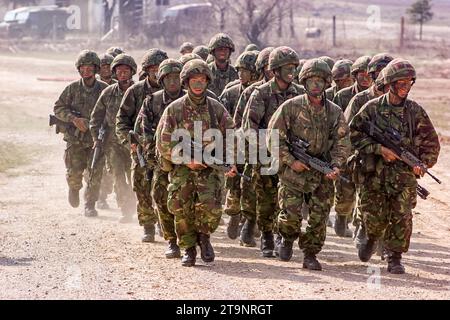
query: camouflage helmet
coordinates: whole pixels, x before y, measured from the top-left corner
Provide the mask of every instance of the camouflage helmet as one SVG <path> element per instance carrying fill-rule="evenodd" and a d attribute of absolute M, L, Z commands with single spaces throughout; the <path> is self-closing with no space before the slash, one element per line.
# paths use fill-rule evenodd
<path fill-rule="evenodd" d="M 235 50 L 235 46 L 230 36 L 224 33 L 219 33 L 215 35 L 211 38 L 211 39 L 208 46 L 210 54 L 211 52 L 212 54 L 214 50 L 220 47 L 224 47 L 229 48 L 233 53 Z"/>
<path fill-rule="evenodd" d="M 269 63 L 269 59 L 270 53 L 276 48 L 272 47 L 268 47 L 264 49 L 258 54 L 258 57 L 255 64 L 257 71 L 262 72 L 262 71 L 266 65 L 267 66 Z"/>
<path fill-rule="evenodd" d="M 106 53 L 112 55 L 114 59 L 117 55 L 124 53 L 126 52 L 121 48 L 119 47 L 109 47 L 111 48 L 107 49 Z"/>
<path fill-rule="evenodd" d="M 322 78 L 330 85 L 332 81 L 332 74 L 331 70 L 328 65 L 322 58 L 316 58 L 306 61 L 300 73 L 299 78 L 300 84 L 304 86 L 307 79 L 316 76 Z"/>
<path fill-rule="evenodd" d="M 101 67 L 103 65 L 111 65 L 114 59 L 114 56 L 111 55 L 107 53 L 103 54 L 100 58 L 100 63 Z"/>
<path fill-rule="evenodd" d="M 362 56 L 357 59 L 356 59 L 351 68 L 351 74 L 355 76 L 357 72 L 367 72 L 367 68 L 370 61 L 371 61 L 371 57 L 369 56 Z"/>
<path fill-rule="evenodd" d="M 210 54 L 209 53 L 207 60 L 206 61 L 208 64 L 214 61 L 214 56 Z"/>
<path fill-rule="evenodd" d="M 201 59 L 196 59 L 188 61 L 185 65 L 184 65 L 180 74 L 180 78 L 182 83 L 185 84 L 191 76 L 199 74 L 203 74 L 206 75 L 209 81 L 212 81 L 213 77 L 212 73 L 207 63 Z"/>
<path fill-rule="evenodd" d="M 95 65 L 97 72 L 100 68 L 100 59 L 97 54 L 93 51 L 88 50 L 84 50 L 79 53 L 75 65 L 78 70 L 82 65 Z"/>
<path fill-rule="evenodd" d="M 269 68 L 270 70 L 274 70 L 288 64 L 295 64 L 297 67 L 299 63 L 299 57 L 297 53 L 291 48 L 289 47 L 283 46 L 281 47 L 276 48 L 270 53 L 269 58 Z"/>
<path fill-rule="evenodd" d="M 368 73 L 374 73 L 387 66 L 390 61 L 394 60 L 394 57 L 386 53 L 382 53 L 375 55 L 371 60 L 368 65 L 367 70 Z"/>
<path fill-rule="evenodd" d="M 416 73 L 415 69 L 410 62 L 404 59 L 397 58 L 393 60 L 388 64 L 384 70 L 384 84 L 387 85 L 403 79 L 412 78 L 414 81 L 416 78 Z"/>
<path fill-rule="evenodd" d="M 327 56 L 322 56 L 318 58 L 321 59 L 326 62 L 330 69 L 331 70 L 333 69 L 335 62 L 331 57 Z"/>
<path fill-rule="evenodd" d="M 342 59 L 344 60 L 338 60 L 334 65 L 332 69 L 332 76 L 333 80 L 341 80 L 347 78 L 351 76 L 351 68 L 353 64 L 353 61 L 346 59 Z"/>
<path fill-rule="evenodd" d="M 251 43 L 252 44 L 247 45 L 244 51 L 244 52 L 251 51 L 260 51 L 259 47 L 255 44 Z"/>
<path fill-rule="evenodd" d="M 257 71 L 255 63 L 256 63 L 258 56 L 258 55 L 257 51 L 249 51 L 242 53 L 238 58 L 235 64 L 236 69 L 237 69 L 241 68 L 246 69 L 253 73 L 256 73 Z"/>
<path fill-rule="evenodd" d="M 385 69 L 382 69 L 377 78 L 374 82 L 375 88 L 379 91 L 383 91 L 383 89 L 385 85 Z"/>
<path fill-rule="evenodd" d="M 190 52 L 192 52 L 194 48 L 194 45 L 190 42 L 185 42 L 180 46 L 179 51 L 181 53 L 186 50 L 190 50 Z"/>
<path fill-rule="evenodd" d="M 111 69 L 114 73 L 114 69 L 118 66 L 121 65 L 125 65 L 130 67 L 132 71 L 132 75 L 135 75 L 137 72 L 137 65 L 134 59 L 129 55 L 123 53 L 118 55 L 114 58 L 114 59 L 111 65 Z"/>
<path fill-rule="evenodd" d="M 158 65 L 163 61 L 169 58 L 166 52 L 160 49 L 154 48 L 149 50 L 144 54 L 144 55 L 141 62 L 143 70 L 144 69 L 153 65 Z"/>
<path fill-rule="evenodd" d="M 198 55 L 204 60 L 206 61 L 208 57 L 209 53 L 209 50 L 207 46 L 201 45 L 196 47 L 195 47 L 192 53 L 194 53 Z"/>
<path fill-rule="evenodd" d="M 179 59 L 179 61 L 183 66 L 189 61 L 196 59 L 201 59 L 203 60 L 200 55 L 194 53 L 190 53 L 188 54 L 182 55 Z"/>
<path fill-rule="evenodd" d="M 162 82 L 165 76 L 171 73 L 181 73 L 183 66 L 184 65 L 177 60 L 175 59 L 166 59 L 160 64 L 157 76 L 157 80 L 159 85 L 162 86 Z"/>

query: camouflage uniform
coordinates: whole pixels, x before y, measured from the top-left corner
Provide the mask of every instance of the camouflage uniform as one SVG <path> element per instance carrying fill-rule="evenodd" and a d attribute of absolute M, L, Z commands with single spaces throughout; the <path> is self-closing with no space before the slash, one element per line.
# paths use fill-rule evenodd
<path fill-rule="evenodd" d="M 368 102 L 350 122 L 351 136 L 352 143 L 358 151 L 354 177 L 355 181 L 360 184 L 360 204 L 368 239 L 367 244 L 361 246 L 359 250 L 359 256 L 362 261 L 368 261 L 373 252 L 374 243 L 383 236 L 384 245 L 388 252 L 388 271 L 395 273 L 404 273 L 404 269 L 400 262 L 402 253 L 408 252 L 412 230 L 412 208 L 416 201 L 416 190 L 417 184 L 416 177 L 412 169 L 402 161 L 398 160 L 387 163 L 381 155 L 381 146 L 362 131 L 363 122 L 370 121 L 383 130 L 389 127 L 398 131 L 401 136 L 401 142 L 420 158 L 429 169 L 437 162 L 440 149 L 438 136 L 425 110 L 417 103 L 407 98 L 398 106 L 394 106 L 389 103 L 389 98 L 393 90 L 391 86 L 390 92 Z M 407 60 L 396 59 L 387 65 L 384 77 L 386 85 L 393 85 L 397 80 L 413 78 L 415 80 L 416 74 L 414 68 Z"/>
<path fill-rule="evenodd" d="M 334 65 L 332 69 L 332 77 L 333 81 L 335 81 L 341 80 L 351 76 L 351 67 L 353 63 L 351 60 L 345 59 L 343 60 L 338 60 Z M 333 100 L 337 93 L 339 91 L 344 88 L 339 88 L 335 82 L 334 85 L 326 90 L 326 96 L 328 100 L 333 101 Z"/>
<path fill-rule="evenodd" d="M 304 93 L 304 88 L 294 83 L 290 83 L 286 90 L 281 91 L 276 81 L 276 77 L 256 88 L 252 94 L 247 104 L 244 114 L 242 125 L 244 131 L 251 129 L 255 130 L 262 129 L 266 129 L 270 119 L 279 106 L 286 101 Z M 256 195 L 256 220 L 259 230 L 263 233 L 263 237 L 274 230 L 274 222 L 277 211 L 277 189 L 278 179 L 277 175 L 260 175 L 261 166 L 258 165 L 253 168 L 252 177 L 252 181 Z M 288 47 L 280 47 L 275 49 L 270 53 L 269 64 L 269 69 L 275 71 L 285 65 L 290 64 L 298 65 L 298 56 L 296 52 Z M 268 251 L 267 256 L 272 255 Z"/>
<path fill-rule="evenodd" d="M 85 208 L 95 211 L 95 203 L 98 199 L 104 163 L 98 162 L 92 173 L 90 168 L 93 155 L 93 142 L 89 131 L 83 134 L 77 129 L 74 136 L 67 132 L 64 135 L 64 140 L 67 143 L 64 158 L 66 169 L 66 177 L 69 188 L 77 192 L 82 188 L 83 171 L 87 169 L 89 175 L 92 175 L 92 182 L 86 186 L 84 197 L 85 199 Z M 95 80 L 92 87 L 87 87 L 82 79 L 73 82 L 65 88 L 54 106 L 54 112 L 56 117 L 63 121 L 71 123 L 75 116 L 72 111 L 81 113 L 81 118 L 85 118 L 87 127 L 93 109 L 97 100 L 101 93 L 108 85 L 101 81 Z M 84 64 L 95 64 L 97 73 L 100 66 L 100 60 L 97 55 L 93 51 L 84 50 L 80 54 L 77 60 L 76 65 L 77 69 Z"/>
<path fill-rule="evenodd" d="M 236 69 L 229 63 L 226 70 L 220 70 L 217 66 L 215 62 L 210 62 L 209 66 L 213 76 L 213 80 L 210 85 L 209 89 L 213 92 L 219 97 L 227 84 L 232 81 L 238 79 L 238 74 Z M 215 49 L 222 47 L 230 48 L 231 53 L 235 52 L 235 47 L 233 42 L 229 36 L 223 33 L 219 33 L 213 37 L 210 41 L 209 46 L 210 54 L 213 54 Z"/>
<path fill-rule="evenodd" d="M 120 143 L 116 135 L 116 118 L 124 93 L 121 89 L 118 82 L 103 91 L 92 113 L 90 124 L 91 133 L 95 142 L 98 138 L 99 131 L 103 123 L 106 125 L 107 134 L 103 146 L 107 161 L 110 165 L 114 180 L 114 188 L 116 195 L 117 203 L 124 216 L 130 216 L 134 213 L 136 202 L 131 186 L 127 182 L 131 182 L 131 164 L 130 151 L 124 144 Z M 136 74 L 137 68 L 136 64 L 131 56 L 124 54 L 118 54 L 111 65 L 113 72 L 118 65 L 128 65 L 132 70 L 132 75 Z"/>
<path fill-rule="evenodd" d="M 149 95 L 160 90 L 160 87 L 152 86 L 148 78 L 140 81 L 132 86 L 126 91 L 121 103 L 116 119 L 116 134 L 121 144 L 128 144 L 128 137 L 129 131 L 134 129 L 135 122 L 143 103 L 144 99 Z M 137 205 L 138 218 L 140 226 L 153 226 L 157 221 L 157 217 L 152 207 L 151 194 L 151 183 L 146 180 L 146 170 L 138 165 L 138 160 L 136 154 L 132 153 L 132 173 L 133 189 L 136 193 L 138 202 Z M 151 65 L 158 65 L 163 61 L 168 58 L 166 53 L 158 49 L 150 49 L 144 56 L 142 63 L 143 69 Z"/>
<path fill-rule="evenodd" d="M 220 180 L 217 172 L 210 167 L 198 170 L 192 170 L 184 164 L 173 164 L 173 169 L 169 174 L 168 199 L 168 210 L 175 215 L 175 228 L 179 241 L 179 246 L 186 250 L 182 260 L 182 266 L 191 266 L 195 264 L 196 251 L 195 247 L 198 242 L 202 252 L 202 259 L 207 262 L 214 261 L 214 253 L 209 240 L 210 234 L 214 232 L 218 227 L 221 215 L 220 190 Z M 177 142 L 172 142 L 172 135 L 176 129 L 182 128 L 188 130 L 191 136 L 194 137 L 194 121 L 202 121 L 202 133 L 211 128 L 219 129 L 225 137 L 226 129 L 232 129 L 232 120 L 223 106 L 215 100 L 207 97 L 204 93 L 202 98 L 193 97 L 189 91 L 187 95 L 173 102 L 166 108 L 158 125 L 156 141 L 158 151 L 163 158 L 172 162 L 172 151 Z M 192 75 L 199 74 L 205 74 L 211 82 L 212 75 L 206 63 L 200 60 L 191 60 L 183 68 L 180 77 L 185 84 Z M 204 146 L 212 141 L 202 141 Z"/>
<path fill-rule="evenodd" d="M 321 251 L 326 235 L 326 225 L 333 199 L 333 182 L 327 178 L 321 173 L 313 169 L 299 173 L 290 168 L 295 159 L 290 152 L 286 142 L 291 135 L 299 138 L 310 143 L 308 150 L 309 154 L 331 163 L 333 167 L 341 168 L 350 152 L 349 130 L 341 109 L 336 105 L 325 99 L 324 105 L 320 110 L 310 104 L 307 93 L 287 101 L 276 110 L 269 124 L 269 133 L 275 129 L 279 129 L 279 149 L 280 169 L 279 176 L 280 180 L 278 198 L 281 211 L 278 217 L 278 229 L 283 238 L 280 254 L 281 260 L 289 260 L 292 253 L 292 242 L 300 236 L 300 246 L 306 257 L 314 256 Z M 303 86 L 308 78 L 315 76 L 322 78 L 331 83 L 331 72 L 326 63 L 320 59 L 312 59 L 304 64 L 300 77 Z M 301 235 L 302 205 L 305 200 L 310 208 L 308 223 L 305 233 Z M 285 247 L 290 249 L 290 255 L 284 256 L 281 250 Z M 268 134 L 267 140 L 268 146 L 271 142 Z"/>
<path fill-rule="evenodd" d="M 180 90 L 180 94 L 176 97 L 172 97 L 163 89 L 147 97 L 144 101 L 135 125 L 135 132 L 142 136 L 145 151 L 144 156 L 147 161 L 147 167 L 153 171 L 153 176 L 151 186 L 151 193 L 154 210 L 157 212 L 162 229 L 164 239 L 168 241 L 178 239 L 175 232 L 174 217 L 168 210 L 167 206 L 168 184 L 169 186 L 167 163 L 163 166 L 164 159 L 160 159 L 161 166 L 157 160 L 155 139 L 156 133 L 156 129 L 163 113 L 167 106 L 177 99 L 185 95 L 185 91 Z M 182 68 L 182 64 L 172 59 L 166 59 L 160 66 L 158 74 L 158 82 L 163 87 L 162 80 L 164 76 L 170 73 L 180 73 Z"/>

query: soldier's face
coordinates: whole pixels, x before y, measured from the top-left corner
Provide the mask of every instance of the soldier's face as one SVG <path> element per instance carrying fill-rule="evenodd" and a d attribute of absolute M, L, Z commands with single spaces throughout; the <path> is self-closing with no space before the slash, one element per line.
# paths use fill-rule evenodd
<path fill-rule="evenodd" d="M 240 82 L 245 85 L 249 83 L 252 79 L 252 75 L 251 71 L 248 70 L 243 68 L 239 68 L 238 70 L 238 74 Z"/>
<path fill-rule="evenodd" d="M 306 89 L 309 95 L 313 96 L 314 97 L 321 97 L 326 88 L 326 82 L 323 78 L 314 76 L 316 77 L 311 77 L 307 79 L 306 78 L 305 85 Z"/>
<path fill-rule="evenodd" d="M 131 79 L 132 75 L 132 71 L 130 67 L 126 65 L 118 65 L 115 69 L 116 76 L 118 81 L 121 82 L 127 81 Z"/>
<path fill-rule="evenodd" d="M 294 80 L 296 72 L 296 65 L 294 64 L 287 64 L 289 65 L 285 65 L 280 68 L 279 75 L 281 79 L 282 80 L 287 83 L 291 83 Z"/>
<path fill-rule="evenodd" d="M 336 85 L 339 90 L 345 88 L 350 87 L 354 83 L 353 79 L 349 74 L 349 76 L 343 79 L 335 80 Z"/>
<path fill-rule="evenodd" d="M 208 84 L 208 80 L 206 75 L 202 74 L 197 74 L 199 75 L 194 75 L 189 78 L 188 84 L 189 86 L 189 90 L 196 96 L 202 96 L 206 91 Z"/>
<path fill-rule="evenodd" d="M 219 47 L 214 50 L 214 57 L 220 62 L 224 62 L 228 60 L 230 56 L 231 52 L 232 51 L 228 48 L 224 47 Z"/>
<path fill-rule="evenodd" d="M 156 84 L 157 80 L 157 75 L 159 67 L 159 65 L 152 65 L 148 67 L 147 66 L 146 70 L 145 70 L 148 76 L 150 83 L 155 84 Z"/>
<path fill-rule="evenodd" d="M 366 72 L 361 71 L 357 73 L 356 78 L 358 84 L 361 88 L 366 89 L 370 87 L 373 81 L 370 75 Z"/>
<path fill-rule="evenodd" d="M 102 64 L 100 68 L 99 74 L 102 79 L 107 79 L 111 77 L 112 76 L 112 72 L 109 64 Z"/>
<path fill-rule="evenodd" d="M 167 91 L 170 93 L 177 93 L 179 92 L 181 88 L 180 79 L 180 74 L 178 73 L 170 73 L 164 77 L 162 81 L 165 89 Z"/>
<path fill-rule="evenodd" d="M 269 70 L 269 66 L 267 64 L 264 68 L 264 76 L 266 80 L 271 80 L 274 76 L 274 74 L 272 70 Z"/>
<path fill-rule="evenodd" d="M 413 84 L 413 79 L 411 78 L 407 78 L 409 79 L 404 79 L 397 81 L 393 84 L 391 88 L 392 88 L 394 92 L 393 93 L 402 99 L 405 99 L 408 95 L 411 89 Z"/>
<path fill-rule="evenodd" d="M 87 79 L 91 78 L 95 76 L 95 66 L 90 64 L 91 65 L 84 65 L 80 66 L 79 71 L 80 75 L 83 79 Z"/>

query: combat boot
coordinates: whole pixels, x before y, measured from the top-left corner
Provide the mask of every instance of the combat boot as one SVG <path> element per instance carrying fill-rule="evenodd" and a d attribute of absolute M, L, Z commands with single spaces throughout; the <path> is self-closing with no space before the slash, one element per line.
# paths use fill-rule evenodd
<path fill-rule="evenodd" d="M 309 254 L 305 253 L 303 263 L 303 268 L 306 269 L 320 271 L 322 270 L 322 267 L 320 263 L 317 259 L 315 254 Z"/>
<path fill-rule="evenodd" d="M 165 252 L 165 257 L 168 259 L 180 258 L 181 256 L 181 254 L 179 246 L 177 244 L 177 240 L 175 239 L 173 239 L 169 241 L 169 244 L 167 249 Z"/>
<path fill-rule="evenodd" d="M 196 261 L 196 257 L 197 253 L 196 248 L 195 246 L 185 250 L 185 252 L 181 260 L 182 267 L 183 266 L 188 267 L 192 267 L 195 265 Z"/>
<path fill-rule="evenodd" d="M 368 239 L 366 244 L 362 244 L 359 248 L 358 253 L 359 259 L 363 262 L 368 262 L 372 256 L 376 248 L 377 242 L 377 241 L 372 239 Z"/>
<path fill-rule="evenodd" d="M 275 239 L 275 247 L 274 252 L 276 257 L 279 257 L 279 253 L 282 239 L 282 236 L 279 234 L 278 233 Z"/>
<path fill-rule="evenodd" d="M 240 242 L 241 246 L 250 247 L 256 247 L 256 242 L 254 238 L 254 230 L 256 225 L 256 221 L 252 221 L 246 220 L 240 234 Z"/>
<path fill-rule="evenodd" d="M 281 261 L 290 261 L 291 257 L 292 259 L 293 251 L 293 241 L 289 241 L 284 239 L 282 239 L 279 251 L 279 257 Z"/>
<path fill-rule="evenodd" d="M 403 265 L 401 263 L 402 253 L 398 252 L 389 251 L 388 254 L 388 272 L 392 273 L 393 274 L 403 274 L 405 273 L 405 269 Z"/>
<path fill-rule="evenodd" d="M 87 217 L 97 217 L 98 215 L 98 213 L 95 208 L 95 203 L 86 203 L 85 206 L 85 210 L 84 215 Z"/>
<path fill-rule="evenodd" d="M 274 239 L 273 233 L 271 231 L 267 232 L 263 232 L 260 239 L 261 243 L 260 242 L 260 247 L 263 257 L 269 257 L 267 258 L 274 257 L 273 252 L 275 248 Z"/>
<path fill-rule="evenodd" d="M 238 237 L 239 233 L 238 234 L 240 219 L 241 221 L 241 214 L 236 214 L 238 215 L 234 215 L 230 216 L 230 217 L 227 228 L 227 234 L 229 238 L 234 240 L 235 239 Z"/>
<path fill-rule="evenodd" d="M 205 263 L 213 262 L 215 258 L 215 254 L 212 246 L 210 242 L 210 235 L 208 235 L 203 233 L 199 233 L 198 236 L 198 243 L 200 247 L 201 254 L 201 258 Z"/>
<path fill-rule="evenodd" d="M 366 231 L 364 225 L 360 224 L 357 229 L 355 239 L 354 241 L 357 249 L 358 247 L 358 249 L 362 246 L 360 245 L 365 245 L 367 242 L 367 238 Z"/>
<path fill-rule="evenodd" d="M 68 200 L 70 205 L 74 208 L 78 208 L 80 203 L 79 194 L 79 190 L 74 190 L 76 189 L 69 188 Z"/>
<path fill-rule="evenodd" d="M 348 227 L 347 217 L 346 216 L 336 215 L 336 219 L 334 224 L 334 228 L 336 235 L 338 235 L 340 237 L 348 237 L 348 238 L 352 237 L 353 233 L 351 231 Z"/>
<path fill-rule="evenodd" d="M 148 224 L 144 225 L 144 235 L 142 239 L 142 242 L 147 243 L 151 243 L 155 242 L 155 228 L 154 224 Z"/>
<path fill-rule="evenodd" d="M 108 210 L 110 209 L 109 205 L 106 200 L 107 199 L 99 199 L 96 204 L 96 207 L 99 209 L 104 210 Z"/>

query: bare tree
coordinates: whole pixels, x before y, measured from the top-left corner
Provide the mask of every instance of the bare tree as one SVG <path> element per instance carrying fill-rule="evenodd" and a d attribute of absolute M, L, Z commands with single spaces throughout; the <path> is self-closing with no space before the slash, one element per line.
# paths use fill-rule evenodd
<path fill-rule="evenodd" d="M 113 13 L 117 3 L 117 0 L 103 0 L 102 2 L 104 14 L 104 20 L 103 33 L 106 34 L 111 28 L 111 21 Z"/>
<path fill-rule="evenodd" d="M 221 32 L 225 31 L 226 25 L 226 15 L 231 4 L 228 0 L 211 0 L 210 3 L 211 3 L 214 10 L 219 16 L 219 29 Z"/>

